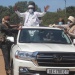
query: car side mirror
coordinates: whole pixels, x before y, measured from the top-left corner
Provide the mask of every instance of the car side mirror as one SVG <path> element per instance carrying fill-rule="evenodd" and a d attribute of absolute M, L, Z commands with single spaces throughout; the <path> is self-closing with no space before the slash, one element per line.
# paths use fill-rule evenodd
<path fill-rule="evenodd" d="M 75 46 L 75 39 L 73 39 L 73 43 Z"/>
<path fill-rule="evenodd" d="M 12 42 L 14 42 L 14 37 L 10 36 L 9 35 L 6 39 Z"/>

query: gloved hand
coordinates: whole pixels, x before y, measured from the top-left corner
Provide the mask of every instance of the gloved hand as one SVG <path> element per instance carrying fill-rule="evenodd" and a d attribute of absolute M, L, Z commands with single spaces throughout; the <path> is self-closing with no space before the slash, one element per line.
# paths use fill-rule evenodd
<path fill-rule="evenodd" d="M 44 11 L 47 12 L 47 10 L 48 10 L 50 6 L 48 5 L 44 7 Z"/>

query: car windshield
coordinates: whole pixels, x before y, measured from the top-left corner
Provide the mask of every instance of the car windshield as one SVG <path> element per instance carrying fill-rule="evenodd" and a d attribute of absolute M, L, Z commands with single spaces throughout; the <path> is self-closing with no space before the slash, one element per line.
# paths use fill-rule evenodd
<path fill-rule="evenodd" d="M 22 29 L 20 33 L 19 42 L 22 43 L 52 43 L 65 44 L 71 44 L 71 42 L 69 38 L 63 31 L 64 30 L 50 29 Z"/>

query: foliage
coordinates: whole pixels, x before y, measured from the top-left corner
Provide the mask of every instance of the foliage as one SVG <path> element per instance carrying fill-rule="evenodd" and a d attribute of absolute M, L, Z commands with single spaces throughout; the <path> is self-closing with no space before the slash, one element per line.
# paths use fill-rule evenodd
<path fill-rule="evenodd" d="M 23 19 L 19 17 L 15 14 L 14 9 L 14 7 L 16 4 L 17 7 L 20 12 L 24 12 L 27 11 L 28 3 L 30 2 L 26 1 L 20 1 L 16 3 L 15 4 L 15 5 L 13 6 L 4 7 L 6 6 L 0 6 L 0 23 L 2 19 L 5 15 L 10 15 L 10 20 L 11 18 L 10 23 L 13 24 L 17 24 L 21 22 L 22 20 Z M 75 18 L 75 6 L 70 6 L 66 8 L 66 12 L 65 14 L 65 9 L 61 10 L 63 9 L 59 10 L 56 11 L 58 12 L 47 12 L 45 16 L 42 17 L 42 21 L 43 19 L 42 24 L 45 25 L 54 24 L 58 22 L 58 20 L 60 17 L 64 19 L 66 21 L 68 20 L 66 19 L 70 16 L 74 16 Z M 36 5 L 35 4 L 36 8 L 36 11 L 40 11 L 41 13 L 41 9 Z"/>

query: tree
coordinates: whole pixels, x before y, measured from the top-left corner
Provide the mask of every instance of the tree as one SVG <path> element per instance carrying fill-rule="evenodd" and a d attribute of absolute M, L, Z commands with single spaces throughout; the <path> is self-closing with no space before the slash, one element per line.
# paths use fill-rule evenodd
<path fill-rule="evenodd" d="M 2 19 L 5 15 L 9 15 L 11 19 L 10 22 L 12 24 L 16 24 L 21 23 L 19 22 L 23 19 L 19 17 L 18 17 L 14 11 L 14 6 L 7 6 L 9 7 L 0 6 L 0 23 Z M 28 6 L 28 2 L 26 1 L 20 1 L 16 3 L 15 4 L 20 12 L 24 12 L 27 11 Z M 36 5 L 36 9 L 37 11 L 41 11 L 39 7 Z"/>
<path fill-rule="evenodd" d="M 70 16 L 75 16 L 75 6 L 70 6 L 66 8 L 67 11 L 67 15 Z"/>
<path fill-rule="evenodd" d="M 67 18 L 70 16 L 75 16 L 75 6 L 68 6 L 70 7 L 66 7 L 66 15 L 65 14 L 65 9 L 61 10 L 61 8 L 57 10 L 59 11 L 55 12 L 47 12 L 45 16 L 42 17 L 42 21 L 43 19 L 42 23 L 43 25 L 47 25 L 57 23 L 57 21 L 60 17 L 66 20 L 64 21 L 67 21 Z M 17 24 L 21 22 L 22 20 L 22 18 L 18 17 L 14 11 L 14 6 L 10 6 L 6 7 L 4 6 L 0 6 L 0 23 L 2 19 L 5 15 L 10 15 L 10 19 L 11 17 L 10 22 L 12 24 Z M 28 11 L 27 10 L 28 5 L 30 2 L 34 2 L 32 1 L 27 2 L 29 1 L 20 1 L 16 3 L 15 4 L 13 4 L 17 6 L 19 11 L 22 12 Z M 38 4 L 35 4 L 36 7 L 36 11 L 41 11 L 41 9 L 36 5 Z M 66 16 L 66 18 L 64 17 Z"/>

